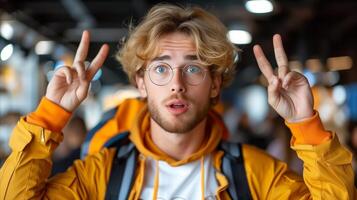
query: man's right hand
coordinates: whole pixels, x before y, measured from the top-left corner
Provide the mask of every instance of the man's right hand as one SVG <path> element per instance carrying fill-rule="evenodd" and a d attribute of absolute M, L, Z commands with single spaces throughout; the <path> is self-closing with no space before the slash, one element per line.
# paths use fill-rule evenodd
<path fill-rule="evenodd" d="M 61 67 L 55 71 L 54 75 L 48 85 L 45 97 L 57 104 L 65 109 L 70 112 L 74 111 L 87 96 L 90 83 L 96 73 L 100 68 L 103 64 L 108 54 L 109 50 L 109 46 L 106 44 L 103 45 L 100 50 L 87 69 L 86 68 L 84 63 L 86 59 L 89 47 L 90 39 L 90 35 L 88 31 L 84 31 L 82 35 L 81 41 L 77 50 L 72 67 L 66 66 Z"/>

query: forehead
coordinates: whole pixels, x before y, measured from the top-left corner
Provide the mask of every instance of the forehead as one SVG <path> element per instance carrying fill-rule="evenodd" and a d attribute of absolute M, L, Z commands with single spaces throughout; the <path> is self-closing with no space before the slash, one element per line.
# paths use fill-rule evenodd
<path fill-rule="evenodd" d="M 173 53 L 174 52 L 179 52 L 183 53 L 196 54 L 196 47 L 194 42 L 192 38 L 189 36 L 185 34 L 177 32 L 167 34 L 161 37 L 158 42 L 159 52 L 159 54 L 163 54 L 169 52 Z"/>

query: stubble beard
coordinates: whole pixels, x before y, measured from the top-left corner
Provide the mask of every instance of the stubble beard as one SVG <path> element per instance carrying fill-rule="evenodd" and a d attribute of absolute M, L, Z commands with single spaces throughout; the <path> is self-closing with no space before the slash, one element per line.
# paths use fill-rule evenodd
<path fill-rule="evenodd" d="M 162 112 L 159 111 L 159 105 L 157 105 L 152 101 L 148 97 L 148 109 L 151 115 L 151 118 L 162 128 L 166 131 L 172 133 L 178 133 L 183 134 L 188 132 L 195 128 L 199 123 L 207 117 L 210 107 L 210 101 L 205 102 L 203 106 L 201 107 L 197 107 L 198 109 L 197 111 L 191 110 L 194 108 L 189 108 L 188 113 L 185 113 L 181 115 L 177 116 L 177 119 L 172 121 L 168 120 L 168 118 L 164 116 Z M 195 105 L 196 106 L 202 104 L 202 102 L 198 103 L 193 102 L 192 100 L 188 100 L 187 98 L 184 99 L 191 103 L 191 105 Z"/>

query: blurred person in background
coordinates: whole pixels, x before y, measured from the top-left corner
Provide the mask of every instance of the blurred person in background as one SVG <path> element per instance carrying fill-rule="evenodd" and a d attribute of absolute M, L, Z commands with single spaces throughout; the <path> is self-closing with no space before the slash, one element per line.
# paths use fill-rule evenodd
<path fill-rule="evenodd" d="M 84 140 L 87 130 L 84 120 L 78 116 L 73 116 L 68 123 L 62 130 L 64 137 L 63 141 L 53 153 L 53 159 L 52 176 L 58 173 L 63 172 L 72 165 L 73 161 L 80 158 L 80 148 Z"/>
<path fill-rule="evenodd" d="M 285 126 L 283 119 L 271 111 L 269 111 L 262 121 L 260 121 L 258 125 L 250 120 L 247 113 L 243 111 L 236 108 L 232 108 L 232 109 L 225 113 L 225 121 L 228 125 L 230 132 L 229 140 L 233 142 L 238 142 L 252 145 L 260 148 L 266 150 L 266 152 L 278 159 L 287 163 L 290 168 L 302 176 L 303 165 L 302 161 L 298 158 L 295 152 L 290 147 L 290 140 L 291 134 L 289 128 Z"/>
<path fill-rule="evenodd" d="M 271 128 L 269 138 L 270 136 L 270 141 L 266 148 L 266 151 L 271 155 L 287 163 L 290 169 L 291 169 L 301 175 L 303 174 L 303 163 L 297 156 L 295 152 L 290 147 L 290 136 L 291 134 L 289 129 L 284 124 L 284 120 L 278 116 L 274 116 L 274 117 L 269 118 L 270 123 L 272 123 L 272 127 Z"/>
<path fill-rule="evenodd" d="M 36 111 L 22 118 L 14 130 L 10 143 L 12 152 L 0 171 L 0 199 L 29 199 L 34 198 L 59 199 L 152 199 L 267 199 L 356 199 L 356 190 L 353 185 L 353 171 L 351 165 L 351 153 L 340 144 L 335 133 L 325 130 L 317 112 L 313 110 L 313 101 L 310 87 L 305 77 L 298 73 L 289 70 L 287 58 L 279 34 L 273 37 L 274 49 L 279 73 L 274 74 L 273 69 L 258 44 L 253 50 L 259 67 L 268 81 L 268 102 L 283 119 L 292 132 L 292 147 L 304 162 L 304 179 L 288 169 L 286 164 L 249 145 L 238 146 L 221 140 L 226 128 L 219 115 L 210 108 L 217 103 L 222 88 L 228 85 L 234 76 L 233 53 L 236 49 L 228 40 L 226 28 L 216 17 L 200 8 L 194 7 L 181 7 L 170 5 L 159 5 L 152 8 L 144 19 L 133 31 L 119 53 L 119 59 L 130 79 L 140 92 L 144 106 L 134 117 L 134 121 L 129 133 L 123 134 L 128 136 L 129 144 L 121 144 L 113 148 L 105 148 L 101 151 L 82 160 L 78 160 L 65 172 L 48 179 L 52 166 L 51 155 L 63 138 L 61 132 L 71 114 L 87 96 L 90 81 L 103 63 L 109 51 L 107 44 L 102 47 L 87 70 L 84 65 L 90 43 L 89 32 L 84 32 L 72 66 L 65 66 L 56 71 L 48 86 L 46 94 Z M 233 159 L 231 163 L 226 162 L 228 152 Z M 126 170 L 119 180 L 115 175 Z M 115 129 L 116 123 L 107 125 Z M 139 154 L 126 154 L 129 150 Z M 136 163 L 132 165 L 121 165 L 124 163 Z M 242 184 L 231 180 L 242 180 Z M 125 114 L 118 122 L 125 119 Z M 133 168 L 135 173 L 128 173 Z M 242 165 L 235 165 L 236 161 Z"/>

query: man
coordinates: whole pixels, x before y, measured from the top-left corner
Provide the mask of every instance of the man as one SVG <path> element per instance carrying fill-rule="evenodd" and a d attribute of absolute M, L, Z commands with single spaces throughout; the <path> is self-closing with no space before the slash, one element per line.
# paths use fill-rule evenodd
<path fill-rule="evenodd" d="M 227 85 L 233 76 L 233 52 L 236 48 L 226 39 L 226 29 L 216 17 L 199 8 L 184 8 L 168 5 L 160 5 L 152 8 L 146 17 L 133 31 L 118 55 L 125 71 L 136 86 L 147 103 L 135 117 L 129 138 L 139 152 L 134 177 L 134 181 L 127 199 L 237 199 L 229 191 L 228 176 L 222 172 L 221 164 L 224 152 L 217 147 L 226 129 L 218 116 L 211 108 L 218 99 L 222 87 Z M 12 152 L 0 172 L 0 199 L 25 199 L 34 198 L 57 199 L 104 199 L 116 153 L 114 148 L 106 148 L 82 161 L 75 161 L 74 165 L 65 172 L 47 180 L 51 167 L 51 154 L 62 139 L 61 130 L 71 114 L 86 97 L 90 81 L 105 59 L 108 53 L 108 46 L 104 45 L 92 62 L 89 69 L 85 69 L 84 63 L 89 47 L 89 34 L 86 30 L 83 35 L 74 60 L 73 66 L 60 68 L 49 83 L 46 94 L 36 111 L 21 119 L 14 131 L 10 143 Z M 278 75 L 274 74 L 270 65 L 259 46 L 253 48 L 259 67 L 269 83 L 268 89 L 270 105 L 284 118 L 293 135 L 291 144 L 304 162 L 304 180 L 289 170 L 285 164 L 270 157 L 255 148 L 246 145 L 242 147 L 245 168 L 251 199 L 356 199 L 356 193 L 353 183 L 353 172 L 351 166 L 351 154 L 340 145 L 335 134 L 324 130 L 317 112 L 313 110 L 313 101 L 310 88 L 305 77 L 298 73 L 289 71 L 287 58 L 279 34 L 272 37 L 278 68 Z"/>

